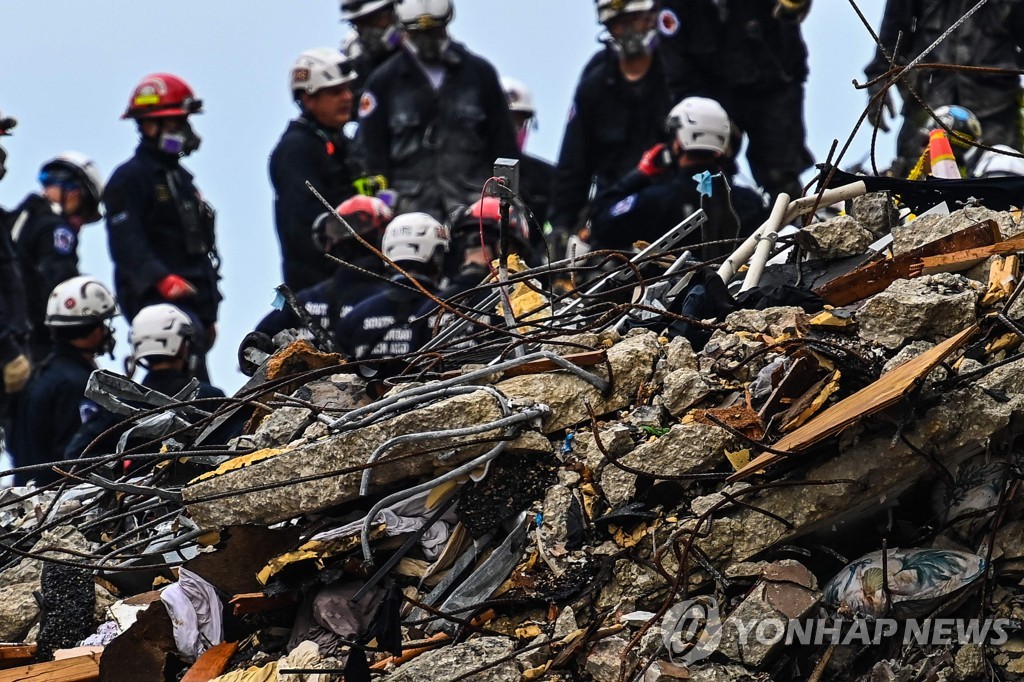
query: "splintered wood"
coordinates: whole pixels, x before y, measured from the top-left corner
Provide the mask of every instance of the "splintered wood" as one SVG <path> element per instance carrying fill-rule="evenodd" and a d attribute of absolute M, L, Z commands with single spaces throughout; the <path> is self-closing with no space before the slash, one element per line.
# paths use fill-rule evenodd
<path fill-rule="evenodd" d="M 773 450 L 794 454 L 801 452 L 824 440 L 841 432 L 864 417 L 874 414 L 896 403 L 930 373 L 939 364 L 968 341 L 978 330 L 977 325 L 973 325 L 933 348 L 885 374 L 877 381 L 831 407 L 814 419 L 788 434 L 772 446 Z M 747 479 L 753 474 L 785 459 L 784 455 L 767 452 L 756 458 L 749 464 L 729 477 L 729 482 Z"/>

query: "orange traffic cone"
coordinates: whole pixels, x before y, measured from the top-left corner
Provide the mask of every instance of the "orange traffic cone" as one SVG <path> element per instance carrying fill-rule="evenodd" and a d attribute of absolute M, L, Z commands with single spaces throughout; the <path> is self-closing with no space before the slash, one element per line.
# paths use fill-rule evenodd
<path fill-rule="evenodd" d="M 943 129 L 935 129 L 929 133 L 929 154 L 932 177 L 947 179 L 961 179 L 961 174 L 946 133 Z"/>

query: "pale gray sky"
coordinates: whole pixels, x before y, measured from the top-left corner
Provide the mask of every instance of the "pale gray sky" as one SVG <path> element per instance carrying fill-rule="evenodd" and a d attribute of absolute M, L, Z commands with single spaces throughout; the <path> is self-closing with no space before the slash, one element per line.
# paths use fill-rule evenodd
<path fill-rule="evenodd" d="M 178 0 L 174 3 L 140 0 L 3 0 L 0 52 L 0 110 L 21 120 L 14 137 L 5 139 L 10 173 L 0 186 L 0 205 L 11 207 L 35 187 L 39 164 L 62 151 L 74 148 L 94 157 L 105 176 L 132 153 L 137 139 L 132 123 L 117 120 L 135 83 L 148 72 L 167 71 L 182 75 L 205 101 L 206 113 L 194 122 L 203 139 L 202 149 L 186 162 L 201 189 L 218 211 L 218 234 L 223 263 L 221 334 L 210 360 L 214 381 L 230 392 L 245 380 L 236 370 L 235 351 L 239 341 L 267 311 L 280 275 L 278 248 L 273 229 L 272 196 L 266 172 L 267 156 L 294 110 L 287 88 L 288 65 L 306 48 L 337 45 L 344 33 L 335 0 Z M 492 61 L 502 74 L 522 79 L 535 90 L 541 127 L 531 135 L 530 151 L 553 160 L 557 154 L 564 120 L 580 69 L 597 47 L 599 29 L 591 0 L 457 0 L 452 35 Z M 846 0 L 819 0 L 804 25 L 811 66 L 806 112 L 810 147 L 820 161 L 834 138 L 844 142 L 867 97 L 851 85 L 873 53 L 871 39 Z M 82 271 L 112 283 L 103 224 L 88 226 L 82 236 Z M 859 0 L 859 5 L 875 26 L 880 21 L 884 0 Z M 863 130 L 846 161 L 851 163 L 867 154 L 870 136 Z M 882 163 L 892 154 L 893 141 L 885 135 L 878 144 Z M 121 333 L 117 355 L 125 356 L 126 334 Z"/>

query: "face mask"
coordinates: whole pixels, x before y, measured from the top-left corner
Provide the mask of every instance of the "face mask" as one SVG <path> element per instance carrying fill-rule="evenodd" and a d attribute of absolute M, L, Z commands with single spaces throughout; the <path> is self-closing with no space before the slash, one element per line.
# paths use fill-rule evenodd
<path fill-rule="evenodd" d="M 375 57 L 382 57 L 391 54 L 400 45 L 402 36 L 399 27 L 393 24 L 383 28 L 374 26 L 364 28 L 359 31 L 359 40 L 368 53 Z"/>
<path fill-rule="evenodd" d="M 612 39 L 612 43 L 615 49 L 626 59 L 631 59 L 643 56 L 650 55 L 653 51 L 657 43 L 657 32 L 653 30 L 643 32 L 630 29 L 624 33 L 621 37 Z"/>
<path fill-rule="evenodd" d="M 527 123 L 520 127 L 517 132 L 517 142 L 518 148 L 521 152 L 525 148 L 528 136 L 529 130 L 529 124 Z"/>
<path fill-rule="evenodd" d="M 417 56 L 422 62 L 427 63 L 435 64 L 440 62 L 447 47 L 449 40 L 447 36 L 430 35 L 423 33 L 410 32 L 409 40 L 416 52 Z"/>
<path fill-rule="evenodd" d="M 199 148 L 202 139 L 195 133 L 190 124 L 186 120 L 177 131 L 171 132 L 163 131 L 158 138 L 158 146 L 161 151 L 171 155 L 188 156 Z"/>

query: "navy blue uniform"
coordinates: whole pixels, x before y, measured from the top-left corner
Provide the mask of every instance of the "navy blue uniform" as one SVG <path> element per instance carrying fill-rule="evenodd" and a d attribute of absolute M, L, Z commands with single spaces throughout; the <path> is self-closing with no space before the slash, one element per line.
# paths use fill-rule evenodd
<path fill-rule="evenodd" d="M 116 293 L 122 312 L 131 320 L 142 307 L 158 303 L 169 302 L 194 314 L 204 326 L 216 322 L 221 295 L 217 288 L 218 270 L 212 212 L 202 199 L 189 172 L 179 164 L 178 156 L 160 152 L 147 141 L 142 141 L 133 157 L 116 169 L 107 184 L 103 197 L 107 212 L 108 243 L 114 267 Z M 197 290 L 196 295 L 175 301 L 165 301 L 155 287 L 168 274 L 176 274 L 188 280 Z"/>
<path fill-rule="evenodd" d="M 519 158 L 515 132 L 505 95 L 493 65 L 453 41 L 442 58 L 443 81 L 436 89 L 423 66 L 404 46 L 371 75 L 359 103 L 360 125 L 357 141 L 368 172 L 386 176 L 390 185 L 398 194 L 397 214 L 422 210 L 441 221 L 457 206 L 468 205 L 479 199 L 483 183 L 492 175 L 496 157 Z"/>
<path fill-rule="evenodd" d="M 101 407 L 88 399 L 84 399 L 81 411 L 81 421 L 78 429 L 63 451 L 63 460 L 79 459 L 87 446 L 102 434 L 124 421 L 124 417 Z M 168 369 L 150 370 L 140 385 L 172 397 L 186 387 L 192 379 L 186 371 Z M 94 448 L 91 454 L 109 454 L 115 452 L 120 436 L 120 431 L 111 434 Z M 201 381 L 196 398 L 221 398 L 226 396 L 222 390 Z M 197 405 L 201 409 L 212 413 L 217 406 L 210 403 Z"/>
<path fill-rule="evenodd" d="M 531 226 L 531 245 L 543 252 L 541 236 L 539 232 L 549 219 L 555 172 L 554 165 L 540 158 L 523 153 L 520 160 L 520 193 L 525 203 L 536 220 L 536 224 Z"/>
<path fill-rule="evenodd" d="M 637 165 L 644 152 L 664 136 L 666 118 L 672 105 L 660 63 L 656 59 L 647 74 L 635 82 L 627 81 L 621 72 L 617 54 L 613 49 L 607 48 L 590 60 L 583 72 L 575 93 L 556 168 L 549 221 L 557 228 L 575 229 L 582 224 L 592 185 L 596 185 L 599 194 Z"/>
<path fill-rule="evenodd" d="M 81 426 L 83 410 L 88 410 L 92 403 L 83 397 L 90 374 L 95 368 L 93 361 L 84 357 L 79 350 L 64 344 L 57 344 L 37 369 L 37 373 L 22 392 L 15 396 L 11 412 L 7 443 L 17 467 L 63 460 L 65 449 Z M 20 485 L 33 478 L 41 484 L 57 480 L 58 476 L 48 469 L 27 474 L 18 474 L 15 481 Z"/>
<path fill-rule="evenodd" d="M 339 131 L 325 128 L 304 115 L 291 121 L 270 156 L 269 172 L 275 195 L 274 209 L 276 229 L 282 252 L 283 281 L 294 291 L 306 289 L 330 277 L 335 268 L 313 241 L 313 223 L 326 209 L 305 185 L 308 180 L 334 207 L 355 194 L 353 183 L 355 175 L 349 159 L 349 142 Z"/>
<path fill-rule="evenodd" d="M 689 244 L 730 239 L 753 232 L 767 216 L 763 198 L 760 193 L 742 186 L 731 188 L 731 203 L 739 222 L 734 218 L 727 201 L 724 184 L 719 177 L 714 181 L 711 197 L 702 199 L 693 176 L 704 171 L 719 173 L 717 169 L 709 167 L 690 167 L 683 169 L 671 169 L 654 180 L 634 170 L 596 199 L 594 215 L 591 227 L 591 241 L 599 248 L 627 249 L 637 240 L 652 242 L 703 206 L 710 219 L 702 229 L 691 234 L 685 243 Z M 726 245 L 725 251 L 733 250 Z"/>
<path fill-rule="evenodd" d="M 42 361 L 50 351 L 52 344 L 48 330 L 44 325 L 46 306 L 50 293 L 58 284 L 79 274 L 77 249 L 78 243 L 78 231 L 61 215 L 59 207 L 42 195 L 32 194 L 27 197 L 13 213 L 11 235 L 18 258 L 24 284 L 27 310 L 32 329 L 30 347 L 32 359 L 37 362 Z"/>
<path fill-rule="evenodd" d="M 339 344 L 347 355 L 355 360 L 382 359 L 406 354 L 419 349 L 429 337 L 429 330 L 424 320 L 418 320 L 420 310 L 430 301 L 419 290 L 412 291 L 398 286 L 392 286 L 353 308 L 337 325 L 335 335 Z M 437 286 L 425 276 L 417 280 L 425 289 L 436 294 Z M 397 274 L 391 279 L 397 284 L 413 286 L 407 278 Z"/>
<path fill-rule="evenodd" d="M 295 296 L 297 301 L 304 306 L 311 319 L 319 323 L 323 329 L 332 334 L 339 323 L 355 306 L 379 292 L 385 284 L 379 280 L 342 267 L 330 278 L 313 287 L 298 292 Z M 308 338 L 312 336 L 288 305 L 281 309 L 272 311 L 257 324 L 255 331 L 264 333 L 271 337 L 286 329 L 299 329 L 301 338 Z"/>
<path fill-rule="evenodd" d="M 27 346 L 30 327 L 26 307 L 26 296 L 17 256 L 9 232 L 0 224 L 0 368 L 20 355 L 27 352 Z M 7 402 L 6 393 L 0 391 L 0 419 L 5 414 Z M 0 221 L 5 217 L 0 213 Z"/>
<path fill-rule="evenodd" d="M 491 272 L 486 266 L 474 263 L 464 265 L 456 276 L 452 277 L 447 286 L 438 293 L 437 297 L 445 301 L 464 293 L 480 285 Z M 417 316 L 425 318 L 428 339 L 445 329 L 448 325 L 461 321 L 459 317 L 448 311 L 441 312 L 438 320 L 439 307 L 432 301 L 428 301 L 419 312 Z M 482 330 L 479 326 L 472 325 L 467 327 L 464 333 L 452 339 L 446 346 L 447 350 L 465 349 L 474 346 L 478 341 L 465 338 L 478 333 Z M 452 303 L 468 307 L 476 307 L 495 290 L 486 289 L 479 293 L 460 297 Z M 495 313 L 487 317 L 482 321 L 495 325 L 501 324 L 502 319 Z"/>
<path fill-rule="evenodd" d="M 804 85 L 808 74 L 807 51 L 798 22 L 773 18 L 774 0 L 664 0 L 659 22 L 662 44 L 659 49 L 670 91 L 675 103 L 690 95 L 716 99 L 748 137 L 747 157 L 755 180 L 773 195 L 781 191 L 800 193 L 799 176 L 814 160 L 805 145 L 806 134 L 803 115 Z"/>

